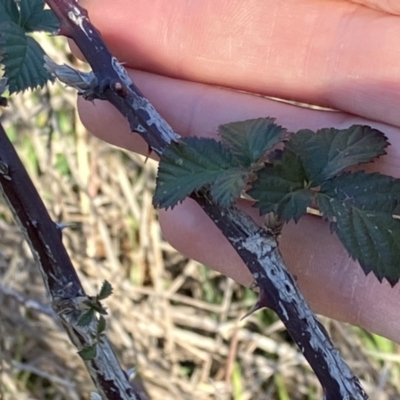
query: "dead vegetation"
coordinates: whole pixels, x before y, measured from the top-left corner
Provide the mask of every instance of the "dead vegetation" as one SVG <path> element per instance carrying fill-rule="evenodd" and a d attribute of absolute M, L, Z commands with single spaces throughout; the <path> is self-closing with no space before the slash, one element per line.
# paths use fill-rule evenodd
<path fill-rule="evenodd" d="M 95 294 L 105 279 L 113 285 L 114 293 L 105 303 L 108 309 L 108 324 L 107 333 L 124 368 L 138 367 L 136 381 L 142 384 L 152 400 L 261 399 L 322 399 L 322 394 L 317 379 L 287 335 L 281 323 L 268 311 L 259 312 L 243 321 L 239 320 L 255 301 L 255 294 L 199 264 L 180 255 L 163 240 L 154 209 L 151 204 L 156 164 L 150 161 L 145 164 L 142 157 L 114 148 L 90 136 L 79 123 L 74 110 L 75 94 L 56 85 L 47 90 L 16 96 L 1 117 L 24 163 L 55 221 L 71 224 L 64 234 L 64 242 L 88 294 Z M 0 400 L 25 399 L 89 399 L 89 393 L 94 390 L 81 360 L 54 316 L 45 295 L 41 278 L 27 246 L 13 221 L 5 201 L 0 199 Z M 347 362 L 359 377 L 372 399 L 385 400 L 400 399 L 400 357 L 396 353 L 399 347 L 383 339 L 333 321 L 323 320 L 324 324 Z"/>

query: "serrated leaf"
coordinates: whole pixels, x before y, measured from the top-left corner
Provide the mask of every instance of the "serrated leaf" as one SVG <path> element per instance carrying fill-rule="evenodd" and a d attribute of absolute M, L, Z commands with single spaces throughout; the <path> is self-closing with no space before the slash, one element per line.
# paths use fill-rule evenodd
<path fill-rule="evenodd" d="M 167 147 L 162 156 L 159 164 L 156 189 L 153 200 L 153 205 L 166 208 L 175 206 L 178 202 L 182 201 L 193 192 L 200 189 L 206 185 L 211 185 L 219 177 L 233 168 L 239 168 L 239 163 L 230 151 L 219 142 L 213 139 L 191 137 L 182 139 L 178 142 L 173 142 Z"/>
<path fill-rule="evenodd" d="M 372 271 L 379 280 L 386 278 L 392 286 L 397 283 L 400 277 L 400 220 L 393 218 L 393 214 L 400 202 L 400 180 L 378 174 L 368 174 L 364 172 L 358 172 L 353 174 L 345 174 L 335 178 L 321 185 L 321 190 L 317 197 L 318 206 L 323 215 L 332 222 L 332 226 L 352 258 L 358 260 L 366 274 Z"/>
<path fill-rule="evenodd" d="M 94 307 L 94 308 L 99 314 L 103 315 L 107 315 L 107 309 L 104 307 L 102 305 L 99 301 Z"/>
<path fill-rule="evenodd" d="M 21 0 L 20 5 L 20 25 L 26 32 L 43 31 L 49 32 L 51 33 L 56 32 L 59 28 L 59 21 L 51 10 L 44 10 L 44 0 Z"/>
<path fill-rule="evenodd" d="M 79 356 L 84 360 L 88 361 L 93 359 L 96 357 L 97 353 L 97 344 L 94 344 L 94 345 L 86 347 L 79 351 L 78 352 Z"/>
<path fill-rule="evenodd" d="M 19 12 L 15 2 L 15 0 L 0 0 L 0 22 L 6 21 L 10 21 L 15 23 L 18 24 L 19 20 Z"/>
<path fill-rule="evenodd" d="M 318 130 L 315 135 L 311 130 L 302 130 L 291 136 L 286 146 L 290 150 L 297 154 L 301 159 L 308 178 L 311 182 L 313 186 L 318 186 L 323 182 L 333 177 L 348 167 L 354 165 L 368 162 L 377 157 L 386 154 L 385 149 L 388 145 L 388 140 L 381 132 L 368 126 L 354 125 L 347 129 L 340 130 L 332 128 Z"/>
<path fill-rule="evenodd" d="M 261 215 L 271 212 L 277 213 L 279 219 L 286 221 L 293 219 L 297 222 L 311 204 L 314 193 L 308 189 L 306 178 L 300 158 L 293 153 L 285 149 L 280 162 L 274 165 L 268 165 L 257 172 L 257 180 L 253 182 L 248 194 L 257 201 L 254 206 L 259 208 Z"/>
<path fill-rule="evenodd" d="M 105 331 L 106 327 L 106 321 L 104 317 L 102 316 L 100 316 L 97 326 L 97 335 L 100 335 Z"/>
<path fill-rule="evenodd" d="M 103 300 L 107 298 L 112 294 L 113 290 L 112 286 L 111 285 L 108 281 L 105 280 L 103 283 L 98 295 L 97 294 L 97 299 L 99 300 Z"/>
<path fill-rule="evenodd" d="M 4 74 L 8 79 L 9 90 L 11 94 L 17 92 L 30 88 L 42 87 L 51 77 L 43 66 L 43 61 L 44 51 L 36 41 L 30 37 L 25 35 L 24 30 L 13 22 L 0 22 L 0 46 L 2 50 L 2 58 L 1 62 L 4 66 Z"/>
<path fill-rule="evenodd" d="M 219 175 L 211 186 L 211 195 L 214 201 L 222 207 L 228 207 L 232 205 L 235 200 L 239 197 L 246 183 L 247 174 L 240 168 L 233 168 Z"/>
<path fill-rule="evenodd" d="M 92 321 L 93 321 L 95 314 L 95 310 L 91 308 L 80 316 L 78 320 L 78 326 L 85 327 L 89 326 Z"/>
<path fill-rule="evenodd" d="M 97 296 L 95 297 L 91 297 L 89 301 L 86 303 L 87 302 L 83 302 L 88 305 L 89 308 L 103 315 L 106 315 L 107 313 L 105 306 L 104 308 Z"/>
<path fill-rule="evenodd" d="M 345 173 L 341 175 L 323 183 L 320 193 L 339 200 L 345 200 L 347 203 L 355 205 L 363 210 L 372 211 L 380 211 L 390 213 L 394 213 L 400 203 L 400 179 L 396 179 L 388 176 L 377 173 L 367 173 L 362 171 L 351 173 Z"/>
<path fill-rule="evenodd" d="M 274 118 L 260 118 L 254 119 L 220 125 L 219 130 L 223 143 L 228 146 L 239 160 L 243 166 L 247 167 L 259 160 L 264 153 L 278 143 L 283 140 L 286 130 L 282 127 L 274 123 Z"/>

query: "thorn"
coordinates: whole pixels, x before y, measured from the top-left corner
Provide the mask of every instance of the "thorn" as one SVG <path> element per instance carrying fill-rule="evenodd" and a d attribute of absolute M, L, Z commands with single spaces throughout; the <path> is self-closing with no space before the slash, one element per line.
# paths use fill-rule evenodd
<path fill-rule="evenodd" d="M 125 372 L 127 376 L 129 381 L 133 380 L 136 376 L 137 372 L 137 368 L 133 367 L 134 368 L 131 368 L 125 371 Z"/>
<path fill-rule="evenodd" d="M 246 318 L 263 307 L 260 305 L 260 301 L 257 301 L 251 308 L 244 316 L 240 318 L 240 321 L 244 320 Z"/>
<path fill-rule="evenodd" d="M 148 150 L 144 163 L 146 164 L 148 160 L 152 153 L 152 150 L 150 146 L 148 146 Z"/>
<path fill-rule="evenodd" d="M 260 291 L 259 298 L 252 308 L 239 320 L 241 321 L 255 312 L 263 308 L 269 307 L 270 308 L 268 298 L 264 289 L 260 288 Z"/>
<path fill-rule="evenodd" d="M 58 229 L 62 231 L 63 230 L 66 228 L 72 227 L 73 226 L 77 224 L 73 223 L 67 223 L 62 222 L 58 223 L 55 223 L 55 224 Z"/>
<path fill-rule="evenodd" d="M 59 234 L 60 241 L 61 239 L 62 241 L 62 232 L 65 228 L 70 227 L 75 225 L 75 223 L 58 223 L 54 222 L 57 230 L 58 230 Z"/>

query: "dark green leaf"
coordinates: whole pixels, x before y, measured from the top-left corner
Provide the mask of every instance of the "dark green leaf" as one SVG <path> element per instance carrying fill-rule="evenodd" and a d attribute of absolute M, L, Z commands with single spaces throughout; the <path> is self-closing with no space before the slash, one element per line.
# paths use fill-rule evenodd
<path fill-rule="evenodd" d="M 102 316 L 100 316 L 97 327 L 97 335 L 100 335 L 105 331 L 106 327 L 106 321 L 104 317 Z"/>
<path fill-rule="evenodd" d="M 375 157 L 386 154 L 385 149 L 388 145 L 387 138 L 379 131 L 366 126 L 354 125 L 347 129 L 340 130 L 332 128 L 322 129 L 315 134 L 309 130 L 302 130 L 291 136 L 286 146 L 301 158 L 308 178 L 313 186 L 317 186 L 326 180 L 331 178 L 350 166 L 371 161 Z"/>
<path fill-rule="evenodd" d="M 89 299 L 85 299 L 82 303 L 88 308 L 92 308 L 94 303 L 97 301 L 96 299 L 90 296 L 90 297 L 87 298 Z"/>
<path fill-rule="evenodd" d="M 200 189 L 206 185 L 212 185 L 217 179 L 225 174 L 232 169 L 239 168 L 238 162 L 231 152 L 220 143 L 212 139 L 191 137 L 182 139 L 177 143 L 174 142 L 169 145 L 162 155 L 158 170 L 157 183 L 153 201 L 153 205 L 166 208 L 175 206 L 178 202 L 182 201 L 193 192 Z M 236 193 L 236 187 L 234 184 L 231 189 Z M 228 198 L 232 196 L 225 194 Z"/>
<path fill-rule="evenodd" d="M 95 307 L 95 309 L 99 314 L 103 315 L 107 315 L 107 309 L 104 307 L 102 305 L 99 301 L 98 303 L 98 307 Z"/>
<path fill-rule="evenodd" d="M 252 188 L 247 193 L 258 202 L 254 205 L 260 209 L 260 214 L 266 214 L 270 212 L 276 213 L 279 219 L 286 221 L 293 219 L 297 222 L 311 204 L 314 193 L 307 188 L 306 176 L 300 159 L 293 153 L 285 149 L 281 161 L 273 166 L 269 165 L 257 172 L 257 180 L 252 184 Z"/>
<path fill-rule="evenodd" d="M 88 306 L 95 311 L 103 315 L 106 315 L 107 313 L 106 308 L 102 305 L 97 296 L 95 297 L 91 297 L 91 299 L 89 303 L 88 301 Z"/>
<path fill-rule="evenodd" d="M 93 359 L 96 357 L 97 351 L 97 344 L 94 344 L 94 345 L 86 347 L 79 351 L 78 352 L 79 356 L 84 360 L 88 361 Z"/>
<path fill-rule="evenodd" d="M 396 209 L 400 203 L 400 179 L 397 179 L 377 173 L 367 173 L 363 171 L 359 171 L 354 173 L 346 173 L 325 182 L 321 187 L 321 193 L 324 193 L 330 197 L 345 201 L 349 204 L 353 204 L 358 208 L 369 211 L 379 211 L 391 213 L 395 213 Z"/>
<path fill-rule="evenodd" d="M 91 322 L 92 322 L 95 315 L 95 310 L 91 308 L 92 309 L 90 309 L 81 315 L 78 321 L 78 325 L 84 327 L 85 327 L 89 326 Z"/>
<path fill-rule="evenodd" d="M 264 153 L 278 143 L 283 140 L 286 130 L 275 123 L 273 118 L 259 118 L 221 125 L 219 128 L 223 143 L 230 147 L 235 156 L 239 159 L 242 165 L 246 167 L 250 166 L 252 163 L 256 163 Z"/>
<path fill-rule="evenodd" d="M 39 86 L 43 86 L 51 77 L 43 66 L 44 62 L 43 60 L 44 52 L 37 42 L 30 37 L 26 36 L 24 30 L 12 22 L 0 22 L 0 47 L 2 50 L 2 59 L 1 61 L 4 66 L 4 74 L 8 79 L 9 90 L 11 94 L 29 88 L 33 89 Z"/>
<path fill-rule="evenodd" d="M 21 17 L 20 24 L 23 29 L 27 32 L 40 31 L 46 31 L 51 33 L 56 32 L 59 28 L 59 21 L 51 10 L 44 10 L 44 0 L 21 0 L 20 7 L 20 11 Z"/>
<path fill-rule="evenodd" d="M 18 24 L 19 20 L 19 12 L 15 2 L 15 0 L 0 0 L 0 22 L 6 21 L 10 21 L 15 23 Z"/>
<path fill-rule="evenodd" d="M 223 207 L 227 207 L 231 206 L 234 201 L 239 197 L 246 183 L 246 179 L 247 175 L 241 168 L 232 168 L 231 170 L 225 171 L 217 177 L 211 187 L 211 195 L 214 201 L 218 204 Z"/>
<path fill-rule="evenodd" d="M 333 228 L 351 256 L 353 258 L 358 260 L 365 273 L 373 272 L 379 280 L 386 278 L 391 285 L 396 284 L 400 277 L 400 220 L 392 217 L 400 202 L 400 180 L 378 174 L 369 174 L 362 172 L 351 174 L 345 174 L 326 182 L 321 185 L 321 191 L 317 196 L 318 207 L 325 217 L 331 221 Z"/>
<path fill-rule="evenodd" d="M 104 281 L 100 290 L 99 294 L 97 295 L 97 299 L 99 300 L 103 300 L 107 298 L 112 294 L 113 290 L 112 286 L 111 285 L 108 281 Z"/>

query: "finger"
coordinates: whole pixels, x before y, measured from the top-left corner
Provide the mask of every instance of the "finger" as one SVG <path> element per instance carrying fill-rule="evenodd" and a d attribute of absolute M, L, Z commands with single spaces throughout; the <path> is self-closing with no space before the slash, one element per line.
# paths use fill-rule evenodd
<path fill-rule="evenodd" d="M 311 218 L 284 230 L 282 238 L 282 249 L 285 259 L 298 279 L 302 289 L 315 310 L 323 314 L 360 325 L 376 332 L 393 338 L 398 328 L 396 324 L 389 329 L 383 320 L 394 310 L 392 306 L 398 299 L 397 289 L 388 289 L 387 285 L 379 285 L 372 275 L 366 278 L 359 267 L 349 260 L 342 246 L 321 221 Z M 277 122 L 294 130 L 306 127 L 314 129 L 326 126 L 347 127 L 354 123 L 369 124 L 384 131 L 393 144 L 389 149 L 389 155 L 378 160 L 370 168 L 399 177 L 400 153 L 397 129 L 339 113 L 323 112 L 299 108 L 251 95 L 157 76 L 147 73 L 135 72 L 134 77 L 140 88 L 144 92 L 179 133 L 187 135 L 206 136 L 215 136 L 218 124 L 232 121 L 270 115 L 277 116 Z M 249 284 L 251 277 L 234 251 L 200 209 L 189 201 L 169 212 L 160 212 L 160 220 L 165 237 L 183 253 L 214 268 L 244 284 Z M 129 133 L 128 127 L 124 119 L 105 103 L 101 102 L 94 106 L 84 101 L 80 106 L 81 115 L 89 129 L 100 132 L 101 137 L 115 144 L 123 144 L 134 150 L 138 149 L 134 134 Z M 245 208 L 255 218 L 255 209 Z M 373 326 L 375 312 L 376 320 L 383 323 Z M 389 306 L 382 312 L 384 301 Z"/>
<path fill-rule="evenodd" d="M 400 299 L 400 285 L 393 288 L 386 282 L 381 283 L 371 274 L 366 276 L 359 265 L 351 260 L 336 236 L 331 233 L 327 224 L 317 217 L 305 217 L 298 224 L 290 223 L 284 227 L 280 244 L 280 248 L 285 262 L 297 280 L 303 294 L 315 312 L 339 320 L 357 325 L 400 343 L 400 322 L 398 318 L 398 306 Z M 187 200 L 181 205 L 168 212 L 160 211 L 160 221 L 165 238 L 185 255 L 213 267 L 241 283 L 249 285 L 252 281 L 250 273 L 222 234 L 193 201 Z M 255 210 L 245 206 L 246 211 L 254 215 Z"/>
<path fill-rule="evenodd" d="M 370 168 L 393 176 L 400 177 L 400 147 L 399 130 L 393 127 L 339 112 L 329 112 L 297 107 L 258 96 L 214 87 L 202 84 L 178 80 L 138 71 L 130 71 L 132 78 L 140 89 L 177 133 L 187 136 L 210 137 L 217 138 L 218 126 L 229 122 L 268 116 L 276 118 L 277 123 L 282 125 L 290 131 L 296 131 L 303 128 L 316 130 L 325 127 L 347 128 L 353 124 L 365 124 L 381 130 L 387 135 L 392 145 L 388 149 L 388 156 L 378 159 Z M 100 138 L 114 145 L 146 155 L 149 147 L 134 133 L 130 133 L 127 121 L 108 102 L 98 101 L 93 103 L 78 99 L 78 110 L 81 118 L 88 130 Z"/>
<path fill-rule="evenodd" d="M 378 0 L 351 0 L 352 2 L 364 5 L 371 8 L 389 13 L 396 15 L 400 15 L 400 5 L 398 1 L 399 0 L 384 0 L 386 1 Z"/>
<path fill-rule="evenodd" d="M 130 66 L 179 78 L 224 86 L 289 99 L 331 107 L 400 126 L 400 105 L 399 75 L 400 49 L 397 43 L 400 32 L 399 17 L 387 15 L 348 1 L 282 0 L 249 1 L 231 0 L 193 2 L 182 0 L 161 1 L 131 0 L 127 1 L 85 0 L 82 4 L 89 9 L 89 14 L 117 57 Z"/>

